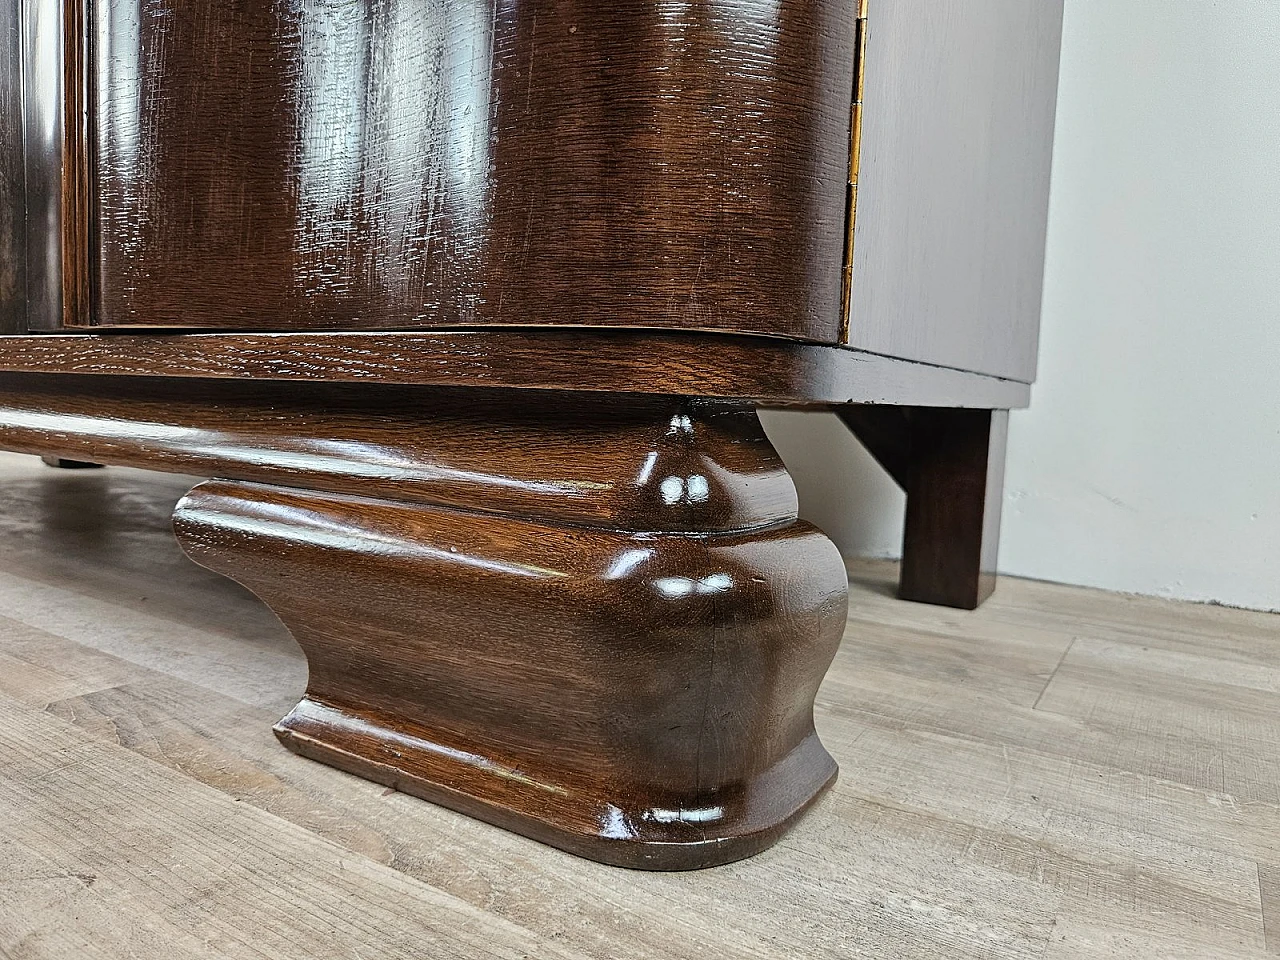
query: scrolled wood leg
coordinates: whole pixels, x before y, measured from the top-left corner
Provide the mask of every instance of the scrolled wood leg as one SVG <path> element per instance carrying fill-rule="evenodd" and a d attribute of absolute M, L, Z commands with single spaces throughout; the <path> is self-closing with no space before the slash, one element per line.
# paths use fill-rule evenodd
<path fill-rule="evenodd" d="M 505 457 L 494 457 L 487 470 L 470 469 L 474 506 L 460 509 L 456 483 L 448 506 L 271 485 L 217 480 L 201 484 L 179 504 L 174 520 L 179 539 L 191 558 L 250 587 L 285 621 L 307 655 L 311 674 L 305 699 L 275 728 L 282 742 L 297 752 L 590 858 L 633 868 L 688 869 L 730 862 L 769 847 L 834 779 L 837 767 L 813 732 L 813 698 L 841 640 L 848 587 L 838 551 L 819 531 L 795 519 L 795 490 L 750 409 L 665 401 L 651 403 L 616 430 L 607 411 L 577 420 L 560 406 L 533 430 L 525 409 Z M 489 407 L 487 428 L 503 436 L 511 425 Z"/>

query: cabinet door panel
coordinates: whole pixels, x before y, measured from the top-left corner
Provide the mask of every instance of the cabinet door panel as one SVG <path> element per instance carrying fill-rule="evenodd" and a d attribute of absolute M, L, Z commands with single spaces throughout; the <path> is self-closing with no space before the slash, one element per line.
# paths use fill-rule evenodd
<path fill-rule="evenodd" d="M 91 103 L 93 302 L 72 324 L 279 329 L 555 324 L 742 330 L 831 341 L 838 339 L 855 9 L 852 0 L 778 4 L 772 0 L 708 0 L 692 4 L 435 0 L 100 0 L 89 7 L 86 69 Z"/>

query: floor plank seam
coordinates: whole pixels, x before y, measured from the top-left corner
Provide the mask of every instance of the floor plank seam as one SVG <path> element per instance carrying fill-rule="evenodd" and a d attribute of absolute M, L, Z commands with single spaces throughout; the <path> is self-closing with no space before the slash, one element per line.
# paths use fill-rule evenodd
<path fill-rule="evenodd" d="M 1035 702 L 1031 708 L 1033 711 L 1037 710 L 1041 701 L 1051 685 L 1058 672 L 1078 640 L 1078 637 L 1073 636 L 1046 681 L 1045 684 Z"/>
<path fill-rule="evenodd" d="M 1272 943 L 1272 938 L 1268 933 L 1266 901 L 1266 896 L 1263 886 L 1263 869 L 1261 863 L 1255 860 L 1254 865 L 1256 871 L 1260 933 L 1263 944 L 1263 949 L 1269 953 L 1280 954 L 1280 945 Z"/>

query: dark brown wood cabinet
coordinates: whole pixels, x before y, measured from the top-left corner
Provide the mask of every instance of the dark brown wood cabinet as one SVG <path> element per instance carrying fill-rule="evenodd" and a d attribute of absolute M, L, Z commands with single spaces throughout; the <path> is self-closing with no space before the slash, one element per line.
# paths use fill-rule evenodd
<path fill-rule="evenodd" d="M 855 34 L 847 3 L 694 5 L 675 11 L 657 3 L 342 2 L 288 3 L 128 0 L 71 5 L 55 0 L 65 17 L 83 20 L 83 41 L 65 50 L 63 97 L 83 88 L 87 126 L 65 113 L 64 159 L 74 180 L 87 180 L 86 205 L 64 211 L 63 234 L 73 245 L 88 237 L 87 289 L 62 316 L 61 325 L 236 329 L 367 329 L 546 324 L 729 330 L 833 341 L 838 337 Z"/>
<path fill-rule="evenodd" d="M 1021 5 L 985 0 L 711 0 L 695 4 L 374 0 L 19 0 L 0 13 L 0 447 L 81 462 L 136 465 L 212 476 L 178 506 L 174 528 L 192 558 L 253 588 L 294 631 L 312 666 L 307 698 L 276 729 L 289 748 L 604 862 L 665 870 L 725 863 L 771 844 L 835 778 L 835 764 L 814 735 L 811 702 L 843 631 L 847 585 L 836 549 L 796 515 L 795 489 L 754 416 L 761 404 L 835 407 L 909 493 L 904 596 L 974 607 L 993 586 L 1006 410 L 1026 404 L 1034 370 L 1062 0 Z"/>

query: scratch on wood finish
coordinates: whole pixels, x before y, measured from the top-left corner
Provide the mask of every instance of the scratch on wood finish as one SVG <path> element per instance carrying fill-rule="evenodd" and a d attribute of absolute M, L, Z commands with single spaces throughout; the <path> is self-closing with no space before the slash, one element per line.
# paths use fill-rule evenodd
<path fill-rule="evenodd" d="M 474 418 L 505 439 L 506 451 L 488 458 L 508 479 L 489 485 L 485 512 L 220 480 L 200 485 L 177 506 L 174 529 L 191 558 L 253 589 L 289 627 L 309 659 L 307 696 L 276 728 L 281 741 L 295 751 L 603 862 L 647 869 L 689 869 L 737 860 L 769 846 L 834 779 L 837 768 L 813 732 L 813 699 L 840 641 L 848 586 L 838 552 L 816 529 L 795 519 L 794 490 L 750 410 L 665 400 L 635 437 L 610 426 L 615 410 L 580 419 L 564 408 L 546 410 L 548 429 L 529 432 L 527 412 L 476 411 Z M 548 469 L 572 474 L 584 450 L 601 451 L 625 473 L 635 509 L 589 518 L 544 478 Z M 473 433 L 441 433 L 436 447 L 467 458 Z M 575 438 L 571 446 L 547 438 L 552 432 Z"/>

